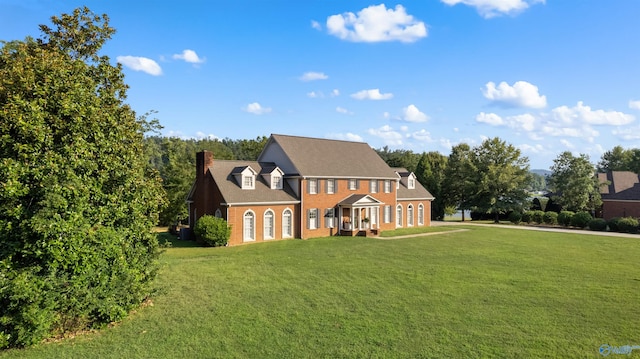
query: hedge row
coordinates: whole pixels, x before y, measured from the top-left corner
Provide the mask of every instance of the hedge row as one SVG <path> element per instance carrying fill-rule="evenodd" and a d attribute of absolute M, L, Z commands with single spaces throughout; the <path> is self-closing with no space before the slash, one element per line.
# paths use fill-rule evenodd
<path fill-rule="evenodd" d="M 569 211 L 561 211 L 560 213 L 552 212 L 546 212 L 540 210 L 526 211 L 522 213 L 516 212 L 509 213 L 509 221 L 515 224 L 523 222 L 528 224 L 535 223 L 540 224 L 570 226 L 583 229 L 588 228 L 595 231 L 603 231 L 608 230 L 613 232 L 632 233 L 638 233 L 640 225 L 638 219 L 630 217 L 619 217 L 613 218 L 608 221 L 601 218 L 593 218 L 589 212 L 581 211 L 576 213 Z"/>

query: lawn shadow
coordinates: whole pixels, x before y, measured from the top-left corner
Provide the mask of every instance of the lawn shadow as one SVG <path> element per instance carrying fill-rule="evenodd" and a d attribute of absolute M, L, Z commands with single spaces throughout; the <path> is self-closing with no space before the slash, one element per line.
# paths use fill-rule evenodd
<path fill-rule="evenodd" d="M 181 248 L 198 247 L 202 247 L 196 241 L 192 240 L 182 240 L 176 235 L 172 234 L 168 232 L 161 232 L 157 234 L 158 241 L 160 245 L 169 248 Z"/>

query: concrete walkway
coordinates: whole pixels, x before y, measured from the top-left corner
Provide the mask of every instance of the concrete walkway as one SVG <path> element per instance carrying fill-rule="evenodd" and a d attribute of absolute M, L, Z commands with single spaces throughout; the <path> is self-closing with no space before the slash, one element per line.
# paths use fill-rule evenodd
<path fill-rule="evenodd" d="M 499 228 L 514 229 L 550 232 L 568 233 L 582 235 L 593 235 L 600 236 L 619 237 L 640 239 L 640 235 L 635 234 L 612 232 L 584 230 L 559 227 L 553 227 L 529 225 L 499 224 L 474 223 L 470 221 L 461 222 L 447 221 L 432 221 L 430 226 L 468 226 L 495 227 Z M 448 233 L 446 232 L 434 232 L 437 233 Z"/>

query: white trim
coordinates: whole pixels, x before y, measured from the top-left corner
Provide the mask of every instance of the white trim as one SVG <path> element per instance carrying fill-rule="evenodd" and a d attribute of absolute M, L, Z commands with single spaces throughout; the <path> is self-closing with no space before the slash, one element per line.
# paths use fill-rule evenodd
<path fill-rule="evenodd" d="M 254 211 L 249 209 L 249 210 L 245 211 L 243 215 L 242 219 L 243 242 L 252 242 L 256 241 L 256 216 Z M 247 214 L 251 214 L 253 218 L 252 228 L 252 232 L 249 239 L 247 239 L 247 233 L 246 222 L 245 222 Z"/>
<path fill-rule="evenodd" d="M 407 205 L 407 212 L 406 216 L 407 220 L 407 227 L 413 227 L 414 225 L 414 207 L 411 203 Z"/>
<path fill-rule="evenodd" d="M 275 237 L 275 213 L 272 209 L 268 208 L 263 214 L 263 239 L 266 240 L 274 239 Z M 267 235 L 268 231 L 267 222 L 267 214 L 271 213 L 271 226 L 270 231 L 271 235 L 269 236 Z"/>
<path fill-rule="evenodd" d="M 294 211 L 289 208 L 289 206 L 282 211 L 282 238 L 290 238 L 294 237 L 293 212 Z M 285 216 L 285 212 L 289 211 L 289 224 L 288 229 L 290 229 L 290 233 L 286 233 L 287 226 L 285 226 L 285 222 L 284 220 Z"/>
<path fill-rule="evenodd" d="M 283 201 L 281 202 L 249 202 L 227 203 L 221 203 L 222 206 L 257 206 L 272 205 L 293 204 L 298 204 L 302 202 L 300 201 Z"/>

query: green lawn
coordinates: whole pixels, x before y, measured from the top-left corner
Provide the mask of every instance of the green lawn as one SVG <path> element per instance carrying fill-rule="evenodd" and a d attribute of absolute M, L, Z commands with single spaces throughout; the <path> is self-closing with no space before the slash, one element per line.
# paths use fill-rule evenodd
<path fill-rule="evenodd" d="M 635 239 L 538 232 L 504 228 L 465 226 L 469 231 L 401 239 L 347 238 L 341 237 L 284 241 L 227 248 L 173 247 L 163 254 L 164 268 L 159 278 L 160 291 L 153 299 L 153 303 L 116 326 L 68 340 L 0 354 L 2 358 L 199 358 L 226 357 L 248 358 L 427 357 L 460 358 L 489 357 L 521 358 L 540 357 L 601 357 L 597 350 L 604 343 L 619 346 L 640 344 L 640 242 Z M 640 350 L 634 350 L 633 356 L 640 357 Z"/>

